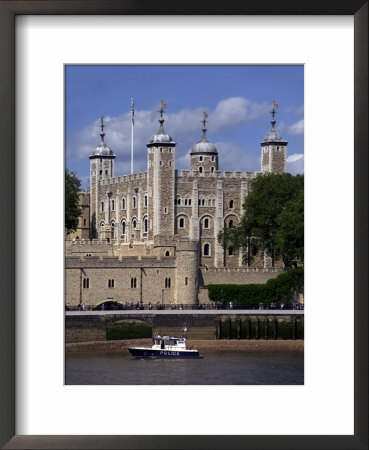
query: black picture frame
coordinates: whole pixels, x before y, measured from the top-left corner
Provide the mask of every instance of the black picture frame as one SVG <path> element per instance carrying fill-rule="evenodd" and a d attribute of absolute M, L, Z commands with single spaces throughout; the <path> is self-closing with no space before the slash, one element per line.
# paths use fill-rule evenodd
<path fill-rule="evenodd" d="M 368 449 L 368 255 L 368 21 L 368 0 L 231 0 L 227 2 L 216 0 L 155 0 L 56 0 L 25 0 L 0 1 L 0 156 L 0 196 L 3 212 L 0 216 L 0 295 L 0 445 L 7 449 L 95 449 L 99 448 L 124 449 L 309 449 Z M 15 294 L 16 290 L 15 267 L 15 228 L 16 224 L 15 207 L 16 190 L 15 171 L 15 16 L 21 14 L 132 14 L 167 15 L 171 14 L 240 15 L 350 15 L 354 17 L 355 66 L 354 113 L 355 117 L 354 184 L 355 196 L 354 237 L 354 305 L 355 309 L 354 390 L 354 436 L 303 436 L 299 435 L 271 436 L 217 436 L 132 436 L 15 436 Z"/>

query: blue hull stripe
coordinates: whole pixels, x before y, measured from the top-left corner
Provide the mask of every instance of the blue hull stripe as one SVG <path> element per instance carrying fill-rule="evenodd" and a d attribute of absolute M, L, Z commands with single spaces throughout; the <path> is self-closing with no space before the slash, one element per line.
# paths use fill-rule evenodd
<path fill-rule="evenodd" d="M 130 353 L 135 357 L 148 358 L 154 357 L 159 358 L 198 358 L 199 355 L 198 351 L 194 352 L 176 351 L 161 350 L 139 349 L 129 348 Z"/>

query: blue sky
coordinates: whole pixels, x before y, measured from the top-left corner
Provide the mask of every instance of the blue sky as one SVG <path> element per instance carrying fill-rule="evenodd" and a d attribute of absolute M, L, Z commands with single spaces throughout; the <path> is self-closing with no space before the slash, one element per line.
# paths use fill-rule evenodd
<path fill-rule="evenodd" d="M 203 110 L 208 113 L 207 138 L 218 147 L 220 170 L 260 171 L 260 143 L 270 128 L 271 110 L 274 99 L 279 106 L 276 129 L 289 143 L 287 149 L 287 171 L 293 174 L 304 173 L 304 66 L 230 65 L 108 65 L 92 66 L 68 65 L 66 69 L 66 118 L 66 167 L 81 179 L 83 188 L 88 187 L 89 165 L 88 156 L 100 141 L 100 117 L 105 116 L 105 143 L 116 153 L 115 168 L 115 177 L 130 173 L 131 97 L 135 100 L 134 151 L 134 172 L 145 171 L 147 167 L 146 144 L 158 127 L 160 100 L 167 104 L 164 127 L 176 142 L 176 169 L 189 169 L 189 151 L 201 138 Z"/>

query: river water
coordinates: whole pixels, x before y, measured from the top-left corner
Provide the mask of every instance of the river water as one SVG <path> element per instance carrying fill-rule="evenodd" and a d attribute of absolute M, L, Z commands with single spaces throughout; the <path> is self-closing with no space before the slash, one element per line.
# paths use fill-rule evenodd
<path fill-rule="evenodd" d="M 138 359 L 133 359 L 128 352 L 118 353 L 66 353 L 65 369 L 65 383 L 71 385 L 232 385 L 299 385 L 304 384 L 304 357 L 303 352 L 251 352 L 236 350 L 238 351 L 207 351 L 202 359 L 152 359 L 148 360 Z"/>

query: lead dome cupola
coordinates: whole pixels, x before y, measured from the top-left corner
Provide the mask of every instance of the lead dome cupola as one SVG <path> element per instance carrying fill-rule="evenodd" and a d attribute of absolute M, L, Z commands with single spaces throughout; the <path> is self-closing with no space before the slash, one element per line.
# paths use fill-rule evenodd
<path fill-rule="evenodd" d="M 271 110 L 272 118 L 271 123 L 272 127 L 268 133 L 266 135 L 261 143 L 262 145 L 264 144 L 265 145 L 271 143 L 287 144 L 287 142 L 282 138 L 278 132 L 275 127 L 276 122 L 275 117 L 276 111 L 278 107 L 278 106 L 274 101 L 272 112 Z"/>
<path fill-rule="evenodd" d="M 163 126 L 164 122 L 163 114 L 166 107 L 166 106 L 162 101 L 161 103 L 160 116 L 159 123 L 160 125 L 158 131 L 152 135 L 149 141 L 148 145 L 163 144 L 169 144 L 174 145 L 175 143 L 170 135 L 165 131 Z"/>
<path fill-rule="evenodd" d="M 203 127 L 202 129 L 203 135 L 200 141 L 194 145 L 190 152 L 190 155 L 203 154 L 211 154 L 213 155 L 218 154 L 217 150 L 214 144 L 213 144 L 207 139 L 206 132 L 207 131 L 206 124 L 207 120 L 206 120 L 208 116 L 206 112 L 204 112 L 204 116 L 202 121 L 203 123 Z"/>
<path fill-rule="evenodd" d="M 96 146 L 95 150 L 90 154 L 90 157 L 99 156 L 115 156 L 113 152 L 109 146 L 107 146 L 104 140 L 105 135 L 104 130 L 105 125 L 104 124 L 104 117 L 101 117 L 100 125 L 101 129 L 100 137 L 101 137 L 100 143 Z"/>

